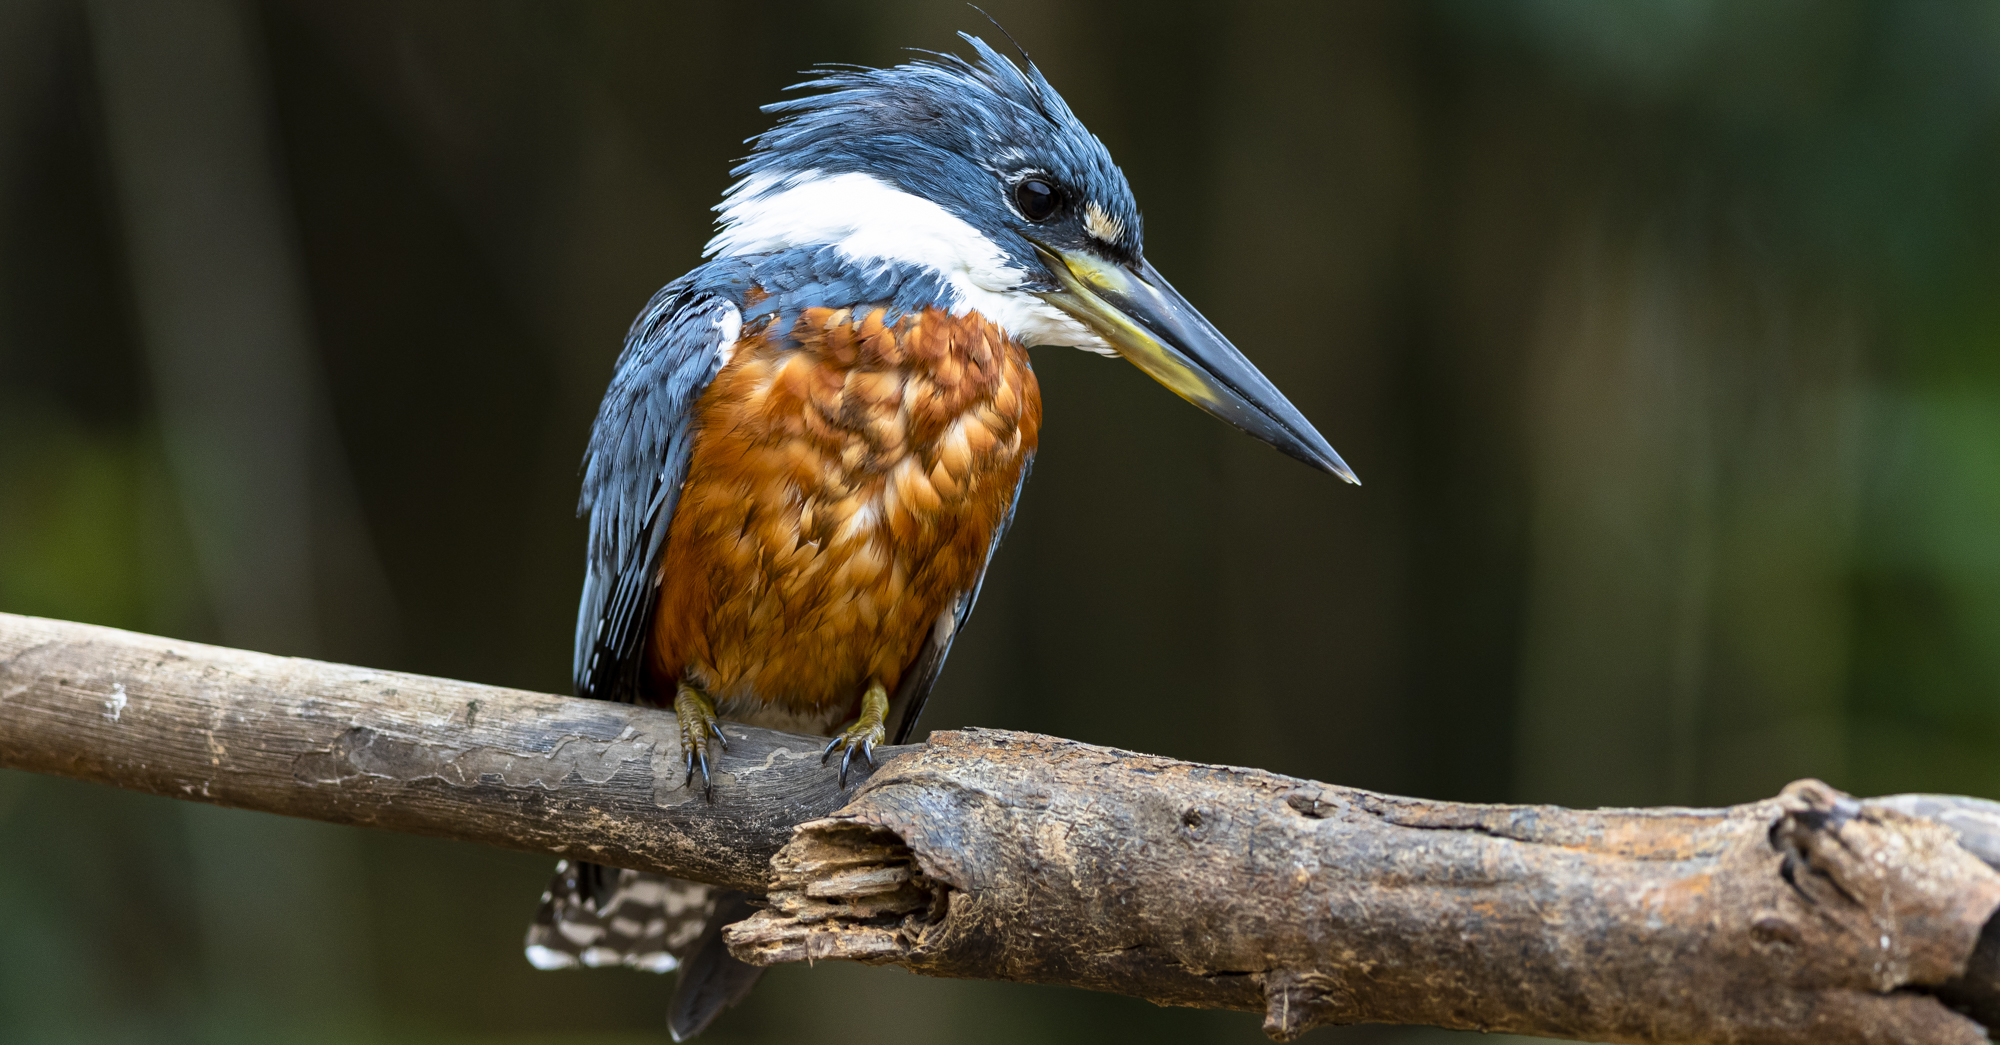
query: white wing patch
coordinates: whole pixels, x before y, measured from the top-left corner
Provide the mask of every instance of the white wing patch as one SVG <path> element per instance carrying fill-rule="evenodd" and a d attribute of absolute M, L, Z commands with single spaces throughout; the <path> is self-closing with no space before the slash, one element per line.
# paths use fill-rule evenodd
<path fill-rule="evenodd" d="M 721 336 L 716 350 L 720 366 L 727 367 L 733 358 L 741 330 L 741 312 L 734 304 L 726 306 L 713 322 L 713 326 L 718 329 Z"/>
<path fill-rule="evenodd" d="M 870 175 L 856 172 L 830 175 L 814 170 L 785 176 L 756 175 L 734 185 L 719 208 L 723 227 L 704 249 L 707 256 L 722 257 L 828 245 L 854 261 L 882 260 L 934 270 L 958 296 L 953 313 L 977 312 L 1026 344 L 1068 346 L 1109 353 L 1109 345 L 1074 319 L 1021 287 L 1027 275 L 979 230 L 932 201 L 910 194 Z"/>

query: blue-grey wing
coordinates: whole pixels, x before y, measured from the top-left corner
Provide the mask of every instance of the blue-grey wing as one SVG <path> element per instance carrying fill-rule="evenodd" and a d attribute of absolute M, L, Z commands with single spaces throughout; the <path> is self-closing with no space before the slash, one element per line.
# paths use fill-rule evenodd
<path fill-rule="evenodd" d="M 684 277 L 657 293 L 633 324 L 595 422 L 585 456 L 579 514 L 588 516 L 587 572 L 579 607 L 573 673 L 578 696 L 633 702 L 641 698 L 644 681 L 645 644 L 658 594 L 658 573 L 670 521 L 692 458 L 696 401 L 714 379 L 740 330 L 741 314 L 733 300 L 700 290 Z"/>
<path fill-rule="evenodd" d="M 971 588 L 936 622 L 909 668 L 905 671 L 891 700 L 889 742 L 896 745 L 907 742 L 938 678 L 956 635 L 969 617 L 982 589 L 986 572 L 1012 523 L 1019 499 L 1032 467 L 1033 457 L 1031 452 L 1024 461 L 1014 494 L 989 544 L 987 556 Z"/>

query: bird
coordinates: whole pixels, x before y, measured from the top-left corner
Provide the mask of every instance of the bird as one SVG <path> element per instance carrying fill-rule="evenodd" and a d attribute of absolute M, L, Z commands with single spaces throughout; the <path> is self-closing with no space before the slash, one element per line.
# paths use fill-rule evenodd
<path fill-rule="evenodd" d="M 587 442 L 579 507 L 589 533 L 572 668 L 577 695 L 673 708 L 682 741 L 686 787 L 711 795 L 710 744 L 726 745 L 723 720 L 825 737 L 842 787 L 854 759 L 907 739 L 974 604 L 1037 454 L 1042 408 L 1029 347 L 1069 347 L 1125 359 L 1190 403 L 1314 468 L 1358 485 L 1354 472 L 1287 398 L 1145 259 L 1140 213 L 1125 175 L 1023 50 L 1019 64 L 967 32 L 971 56 L 931 52 L 894 67 L 827 66 L 764 111 L 776 118 L 732 173 L 703 262 L 656 293 L 631 325 Z M 542 969 L 605 964 L 679 973 L 667 1016 L 673 1038 L 686 1041 L 749 992 L 761 970 L 728 956 L 720 928 L 752 914 L 755 897 L 660 876 L 564 861 L 528 932 L 527 957 Z"/>

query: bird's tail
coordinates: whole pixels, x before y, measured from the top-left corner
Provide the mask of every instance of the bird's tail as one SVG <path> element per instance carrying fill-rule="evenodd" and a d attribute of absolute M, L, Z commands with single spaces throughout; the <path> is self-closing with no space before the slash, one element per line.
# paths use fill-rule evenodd
<path fill-rule="evenodd" d="M 537 968 L 550 969 L 622 965 L 652 972 L 680 971 L 669 1010 L 669 1028 L 677 1042 L 689 1039 L 745 996 L 764 971 L 730 957 L 720 937 L 720 929 L 753 913 L 748 894 L 667 877 L 581 862 L 562 861 L 543 899 L 526 938 L 526 956 Z"/>
<path fill-rule="evenodd" d="M 669 1007 L 668 1025 L 675 1042 L 689 1040 L 708 1026 L 723 1011 L 742 1001 L 763 974 L 764 968 L 743 962 L 730 955 L 719 933 L 726 926 L 753 914 L 750 894 L 731 890 L 715 890 L 715 904 L 700 936 L 687 951 Z"/>

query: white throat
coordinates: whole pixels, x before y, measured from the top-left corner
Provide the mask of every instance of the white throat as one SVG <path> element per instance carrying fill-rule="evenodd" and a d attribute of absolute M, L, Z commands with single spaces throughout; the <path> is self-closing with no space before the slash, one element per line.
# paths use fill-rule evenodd
<path fill-rule="evenodd" d="M 815 170 L 784 176 L 756 175 L 733 185 L 719 208 L 722 227 L 703 251 L 705 256 L 724 257 L 827 245 L 857 263 L 877 260 L 930 269 L 958 296 L 950 309 L 956 316 L 976 311 L 1024 344 L 1072 346 L 1111 355 L 1109 346 L 1077 321 L 1021 287 L 1027 275 L 978 229 L 934 203 L 860 172 L 827 175 Z"/>

